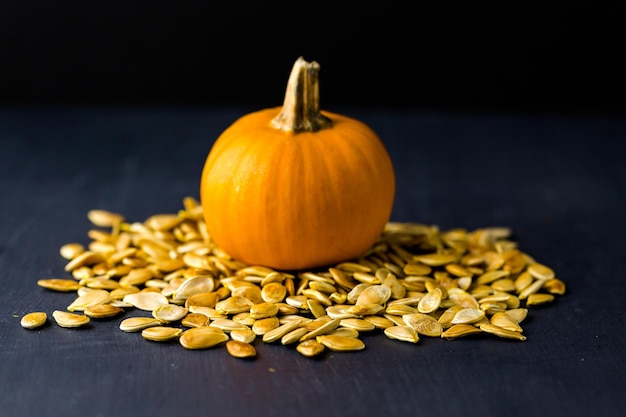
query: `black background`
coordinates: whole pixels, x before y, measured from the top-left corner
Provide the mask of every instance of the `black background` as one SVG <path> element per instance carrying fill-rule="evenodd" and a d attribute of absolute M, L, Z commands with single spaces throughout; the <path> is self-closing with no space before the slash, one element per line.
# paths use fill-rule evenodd
<path fill-rule="evenodd" d="M 564 112 L 609 113 L 622 112 L 623 68 L 620 64 L 622 35 L 616 1 L 607 4 L 559 1 L 537 2 L 385 2 L 321 1 L 266 2 L 245 0 L 163 2 L 79 1 L 54 2 L 31 0 L 0 2 L 0 102 L 6 104 L 133 104 L 226 106 L 242 104 L 264 107 L 282 104 L 284 88 L 292 63 L 299 56 L 320 62 L 322 108 L 346 105 L 389 108 L 406 107 L 434 109 L 484 109 Z"/>

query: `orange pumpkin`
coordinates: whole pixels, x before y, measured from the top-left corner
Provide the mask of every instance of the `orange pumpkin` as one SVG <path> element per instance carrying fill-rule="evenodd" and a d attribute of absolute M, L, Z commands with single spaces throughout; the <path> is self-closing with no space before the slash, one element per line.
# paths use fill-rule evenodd
<path fill-rule="evenodd" d="M 360 121 L 341 115 L 320 110 L 318 88 L 319 64 L 299 58 L 294 65 L 288 83 L 283 106 L 250 113 L 236 120 L 217 139 L 207 157 L 202 174 L 200 196 L 207 229 L 215 244 L 235 259 L 246 263 L 286 270 L 298 270 L 329 265 L 356 258 L 364 254 L 377 240 L 389 219 L 394 201 L 395 181 L 392 162 L 381 140 L 373 130 Z"/>

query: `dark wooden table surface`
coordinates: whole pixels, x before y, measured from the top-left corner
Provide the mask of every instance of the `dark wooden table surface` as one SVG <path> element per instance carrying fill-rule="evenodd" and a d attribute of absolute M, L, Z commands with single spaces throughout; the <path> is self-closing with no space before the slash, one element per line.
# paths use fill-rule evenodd
<path fill-rule="evenodd" d="M 520 249 L 553 268 L 567 286 L 567 293 L 548 306 L 532 308 L 524 329 L 528 338 L 524 343 L 483 336 L 452 341 L 424 337 L 418 344 L 400 343 L 379 334 L 364 335 L 366 350 L 356 353 L 335 353 L 311 360 L 286 347 L 256 342 L 258 357 L 251 362 L 230 357 L 224 348 L 189 352 L 176 343 L 158 344 L 118 330 L 120 318 L 96 322 L 87 329 L 65 329 L 51 323 L 33 332 L 20 327 L 20 316 L 35 310 L 50 312 L 66 306 L 75 295 L 50 292 L 36 285 L 39 278 L 68 277 L 58 247 L 72 241 L 88 243 L 86 211 L 97 207 L 125 214 L 127 219 L 142 221 L 154 213 L 178 211 L 185 196 L 198 196 L 199 175 L 206 155 L 217 135 L 239 116 L 255 108 L 0 108 L 0 415 L 8 417 L 63 416 L 272 416 L 281 415 L 374 416 L 484 416 L 619 417 L 626 415 L 625 245 L 626 227 L 626 119 L 615 116 L 538 115 L 332 109 L 368 122 L 382 137 L 395 163 L 398 185 L 392 220 L 417 222 L 449 228 L 511 227 Z"/>

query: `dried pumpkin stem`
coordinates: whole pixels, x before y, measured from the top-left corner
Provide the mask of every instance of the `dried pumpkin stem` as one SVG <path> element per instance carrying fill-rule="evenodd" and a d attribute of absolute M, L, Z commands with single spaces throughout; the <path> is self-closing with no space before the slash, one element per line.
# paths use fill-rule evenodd
<path fill-rule="evenodd" d="M 316 61 L 308 62 L 300 56 L 296 61 L 292 69 L 287 85 L 284 102 L 281 112 L 271 121 L 271 125 L 276 128 L 285 131 L 292 131 L 296 133 L 306 131 L 311 132 L 315 132 L 331 126 L 331 120 L 321 114 L 319 102 L 319 72 L 320 66 Z"/>

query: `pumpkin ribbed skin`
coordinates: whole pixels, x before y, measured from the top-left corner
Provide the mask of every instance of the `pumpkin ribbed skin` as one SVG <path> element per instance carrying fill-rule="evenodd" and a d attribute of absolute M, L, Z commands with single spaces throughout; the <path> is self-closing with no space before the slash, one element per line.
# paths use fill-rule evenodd
<path fill-rule="evenodd" d="M 314 132 L 281 131 L 271 126 L 271 122 L 282 109 L 278 107 L 247 114 L 237 120 L 220 135 L 209 153 L 202 173 L 200 194 L 207 230 L 216 244 L 234 258 L 246 263 L 288 270 L 295 270 L 329 265 L 358 257 L 373 245 L 390 218 L 395 192 L 395 181 L 392 163 L 384 145 L 374 131 L 358 120 L 328 112 L 320 113 L 332 121 L 332 127 Z"/>

